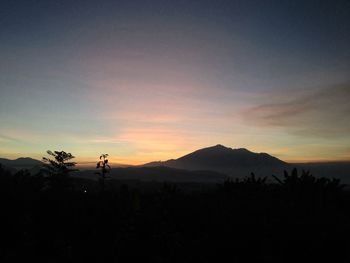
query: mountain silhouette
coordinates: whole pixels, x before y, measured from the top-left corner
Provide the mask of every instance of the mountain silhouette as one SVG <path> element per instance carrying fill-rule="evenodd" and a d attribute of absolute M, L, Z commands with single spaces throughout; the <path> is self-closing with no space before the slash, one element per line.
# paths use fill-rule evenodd
<path fill-rule="evenodd" d="M 223 182 L 227 178 L 227 174 L 220 173 L 213 171 L 188 171 L 190 170 L 172 168 L 164 166 L 156 166 L 154 167 L 139 167 L 117 168 L 113 168 L 108 175 L 109 179 L 126 180 L 132 180 L 162 182 L 166 181 L 169 182 L 189 182 L 212 183 L 216 183 Z M 72 175 L 77 178 L 81 178 L 97 180 L 95 170 L 82 170 Z"/>
<path fill-rule="evenodd" d="M 12 160 L 4 158 L 0 158 L 0 164 L 1 164 L 5 167 L 12 169 L 20 170 L 21 169 L 31 169 L 35 167 L 43 165 L 42 164 L 42 162 L 38 160 L 27 157 L 22 157 L 14 160 Z"/>
<path fill-rule="evenodd" d="M 269 172 L 282 167 L 288 166 L 288 164 L 281 160 L 266 153 L 255 153 L 243 148 L 234 149 L 218 144 L 218 145 L 201 149 L 200 149 L 177 159 L 173 159 L 166 161 L 153 162 L 145 164 L 146 167 L 163 166 L 174 168 L 192 170 L 210 170 L 232 174 L 254 172 L 260 172 L 264 171 Z"/>

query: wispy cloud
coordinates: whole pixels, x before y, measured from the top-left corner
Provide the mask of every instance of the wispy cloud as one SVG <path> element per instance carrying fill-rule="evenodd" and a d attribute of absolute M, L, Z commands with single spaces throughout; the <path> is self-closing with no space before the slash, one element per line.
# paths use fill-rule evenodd
<path fill-rule="evenodd" d="M 344 84 L 342 85 L 332 86 L 324 88 L 311 92 L 305 92 L 294 97 L 289 97 L 290 93 L 283 98 L 278 98 L 283 101 L 276 101 L 251 107 L 242 111 L 242 116 L 249 124 L 261 127 L 280 128 L 294 135 L 307 136 L 329 137 L 340 136 L 348 136 L 350 133 L 350 120 L 349 116 L 350 112 L 350 84 Z"/>
<path fill-rule="evenodd" d="M 0 142 L 21 142 L 21 140 L 10 136 L 5 136 L 7 135 L 0 134 Z"/>

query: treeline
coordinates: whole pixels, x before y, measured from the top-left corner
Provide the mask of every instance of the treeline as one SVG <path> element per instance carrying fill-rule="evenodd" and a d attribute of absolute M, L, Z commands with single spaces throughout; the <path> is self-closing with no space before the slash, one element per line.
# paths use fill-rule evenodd
<path fill-rule="evenodd" d="M 140 189 L 120 183 L 118 187 L 111 188 L 105 187 L 111 182 L 104 182 L 103 188 L 88 181 L 71 178 L 62 166 L 58 166 L 52 171 L 53 177 L 41 172 L 32 176 L 27 170 L 12 174 L 0 166 L 1 210 L 2 219 L 1 230 L 2 247 L 0 257 L 1 262 L 11 262 L 17 260 L 30 260 L 50 262 L 80 262 L 84 261 L 107 262 L 129 262 L 133 260 L 145 262 L 293 262 L 304 260 L 311 262 L 349 262 L 350 206 L 350 196 L 338 179 L 317 178 L 304 170 L 300 173 L 295 169 L 275 178 L 275 183 L 267 183 L 265 178 L 257 178 L 254 174 L 243 179 L 230 179 L 207 190 L 193 192 L 183 191 L 180 185 L 165 183 L 152 192 L 145 192 Z M 99 168 L 103 167 L 106 157 L 102 156 Z"/>

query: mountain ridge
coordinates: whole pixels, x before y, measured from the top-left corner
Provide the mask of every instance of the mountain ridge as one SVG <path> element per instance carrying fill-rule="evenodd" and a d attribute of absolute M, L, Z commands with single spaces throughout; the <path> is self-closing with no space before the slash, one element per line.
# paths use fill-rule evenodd
<path fill-rule="evenodd" d="M 19 167 L 30 167 L 38 165 L 41 165 L 42 163 L 41 161 L 28 157 L 18 157 L 20 158 L 14 159 L 0 158 L 0 164 L 2 164 L 6 166 Z"/>
<path fill-rule="evenodd" d="M 141 165 L 145 167 L 164 166 L 178 169 L 197 170 L 209 170 L 227 173 L 239 173 L 256 172 L 266 170 L 271 170 L 271 168 L 279 168 L 288 166 L 287 163 L 279 159 L 264 152 L 259 153 L 255 153 L 243 148 L 238 148 L 234 149 L 218 144 L 217 145 L 204 148 L 195 151 L 180 157 L 176 159 L 172 159 L 165 161 L 152 162 Z"/>

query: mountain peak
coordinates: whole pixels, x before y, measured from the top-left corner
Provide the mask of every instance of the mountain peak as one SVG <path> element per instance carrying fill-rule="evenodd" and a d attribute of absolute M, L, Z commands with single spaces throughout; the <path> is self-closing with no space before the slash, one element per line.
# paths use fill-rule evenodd
<path fill-rule="evenodd" d="M 232 148 L 228 147 L 225 146 L 221 144 L 217 144 L 217 145 L 205 148 L 202 149 L 208 149 L 223 150 L 232 150 Z"/>
<path fill-rule="evenodd" d="M 31 160 L 38 161 L 34 159 L 29 157 L 20 157 L 14 160 L 15 161 L 33 161 Z"/>
<path fill-rule="evenodd" d="M 217 144 L 217 145 L 205 148 L 200 149 L 194 152 L 207 151 L 213 151 L 211 152 L 219 151 L 230 152 L 242 153 L 254 153 L 245 148 L 233 148 L 227 147 L 221 144 Z"/>
<path fill-rule="evenodd" d="M 220 144 L 218 144 L 213 146 L 200 149 L 174 160 L 169 160 L 164 162 L 152 163 L 147 165 L 158 165 L 184 169 L 188 169 L 214 170 L 218 171 L 240 169 L 249 169 L 254 170 L 255 168 L 270 167 L 277 167 L 285 164 L 284 162 L 276 158 L 265 153 L 255 153 L 243 148 L 239 148 L 233 149 Z"/>
<path fill-rule="evenodd" d="M 207 150 L 232 150 L 232 148 L 227 147 L 221 144 L 219 144 L 212 146 L 203 148 L 196 151 Z"/>
<path fill-rule="evenodd" d="M 218 144 L 212 147 L 215 148 L 229 148 L 224 146 L 225 145 Z"/>

